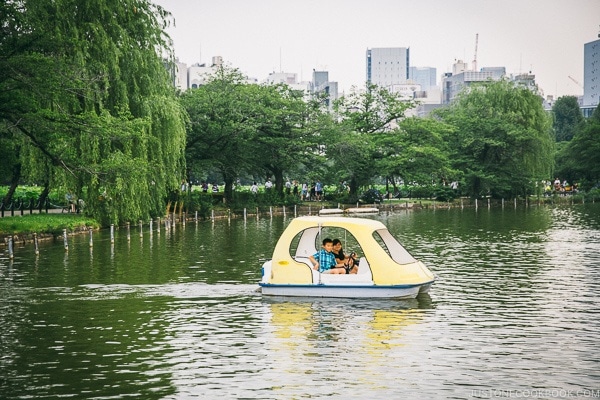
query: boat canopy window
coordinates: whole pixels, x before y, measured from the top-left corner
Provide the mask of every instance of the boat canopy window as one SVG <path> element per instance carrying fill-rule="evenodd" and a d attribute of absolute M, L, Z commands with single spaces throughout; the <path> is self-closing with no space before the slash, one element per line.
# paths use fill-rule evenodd
<path fill-rule="evenodd" d="M 393 260 L 399 264 L 407 264 L 412 263 L 417 261 L 396 239 L 387 229 L 382 229 L 374 232 L 373 235 L 374 239 L 385 249 L 388 254 Z"/>
<path fill-rule="evenodd" d="M 362 255 L 362 251 L 355 237 L 346 229 L 338 227 L 312 227 L 304 230 L 298 233 L 291 242 L 290 254 L 295 256 L 293 258 L 302 257 L 308 257 L 316 253 L 322 246 L 322 241 L 324 238 L 339 239 L 342 243 L 344 252 L 349 254 L 351 251 L 355 251 Z"/>

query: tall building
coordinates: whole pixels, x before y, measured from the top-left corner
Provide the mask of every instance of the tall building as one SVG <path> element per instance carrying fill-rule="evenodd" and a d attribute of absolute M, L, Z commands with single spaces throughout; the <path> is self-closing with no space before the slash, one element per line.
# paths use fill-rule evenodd
<path fill-rule="evenodd" d="M 597 106 L 600 101 L 600 39 L 584 44 L 584 87 L 583 106 Z"/>
<path fill-rule="evenodd" d="M 366 82 L 378 85 L 382 87 L 389 87 L 393 85 L 406 83 L 409 78 L 409 48 L 401 47 L 397 48 L 377 48 L 367 49 L 366 54 Z"/>
<path fill-rule="evenodd" d="M 437 72 L 436 68 L 428 67 L 409 67 L 409 79 L 420 86 L 422 91 L 427 91 L 431 88 L 437 86 Z"/>
<path fill-rule="evenodd" d="M 338 83 L 336 82 L 329 81 L 328 71 L 319 71 L 313 70 L 312 80 L 310 84 L 310 89 L 311 93 L 316 94 L 325 94 L 325 103 L 327 107 L 332 107 L 332 102 L 338 98 Z"/>

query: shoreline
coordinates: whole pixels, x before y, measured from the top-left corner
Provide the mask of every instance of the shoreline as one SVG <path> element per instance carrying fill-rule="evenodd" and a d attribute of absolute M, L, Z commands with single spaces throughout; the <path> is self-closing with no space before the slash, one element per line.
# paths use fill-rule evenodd
<path fill-rule="evenodd" d="M 255 218 L 288 215 L 295 217 L 303 215 L 318 215 L 321 209 L 340 209 L 344 211 L 343 215 L 360 216 L 360 213 L 346 212 L 346 210 L 361 208 L 377 208 L 379 212 L 393 212 L 415 210 L 465 208 L 487 208 L 527 206 L 568 205 L 585 204 L 585 201 L 575 202 L 573 198 L 561 197 L 557 202 L 555 198 L 545 198 L 531 201 L 514 199 L 510 201 L 487 199 L 483 201 L 468 199 L 457 199 L 451 202 L 440 202 L 429 200 L 400 200 L 379 204 L 352 204 L 336 205 L 323 202 L 317 202 L 295 206 L 271 206 L 268 210 L 253 208 L 251 212 L 246 209 L 241 211 L 226 209 L 212 210 L 210 217 L 197 217 L 197 221 L 204 221 L 228 218 L 246 218 L 251 217 Z M 38 241 L 45 241 L 61 239 L 64 235 L 50 232 L 19 232 L 11 234 L 0 233 L 0 247 L 8 246 L 9 237 L 13 239 L 13 244 L 34 243 L 36 236 Z M 109 229 L 109 227 L 93 228 L 83 226 L 72 229 L 57 226 L 53 232 L 66 229 L 68 236 L 84 233 L 88 233 L 90 229 L 97 231 L 103 229 Z M 169 216 L 170 221 L 175 215 L 177 224 L 184 224 L 191 221 L 196 221 L 196 214 L 176 215 L 172 212 Z M 29 215 L 39 215 L 39 213 L 15 215 L 14 217 L 25 217 Z M 166 215 L 154 221 L 160 223 L 165 220 Z M 121 229 L 128 225 L 118 225 L 115 229 Z M 148 226 L 150 222 L 145 222 L 142 226 Z"/>

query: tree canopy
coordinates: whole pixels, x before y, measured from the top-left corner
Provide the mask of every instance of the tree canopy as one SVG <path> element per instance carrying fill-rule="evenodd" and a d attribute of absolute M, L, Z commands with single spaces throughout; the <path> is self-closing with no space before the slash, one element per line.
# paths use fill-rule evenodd
<path fill-rule="evenodd" d="M 471 87 L 462 93 L 457 101 L 439 113 L 443 120 L 455 128 L 447 138 L 450 149 L 450 158 L 454 169 L 461 171 L 463 178 L 463 188 L 471 197 L 490 195 L 498 198 L 530 195 L 542 180 L 548 179 L 551 175 L 553 164 L 554 140 L 552 136 L 550 119 L 543 109 L 540 97 L 526 88 L 518 87 L 507 81 L 491 81 Z"/>
<path fill-rule="evenodd" d="M 183 156 L 185 137 L 184 113 L 177 101 L 168 68 L 171 59 L 170 40 L 164 32 L 170 16 L 164 9 L 145 0 L 123 0 L 117 1 L 91 0 L 83 2 L 72 0 L 13 0 L 0 6 L 3 34 L 0 44 L 0 137 L 12 141 L 15 154 L 12 160 L 14 175 L 19 171 L 24 175 L 12 177 L 70 190 L 86 202 L 92 215 L 105 224 L 162 215 L 166 196 L 177 187 L 185 164 Z"/>
<path fill-rule="evenodd" d="M 552 107 L 553 119 L 553 126 L 555 134 L 555 138 L 557 142 L 566 141 L 570 141 L 573 137 L 575 133 L 581 126 L 584 120 L 584 118 L 579 106 L 576 96 L 564 96 L 559 98 L 558 98 Z"/>

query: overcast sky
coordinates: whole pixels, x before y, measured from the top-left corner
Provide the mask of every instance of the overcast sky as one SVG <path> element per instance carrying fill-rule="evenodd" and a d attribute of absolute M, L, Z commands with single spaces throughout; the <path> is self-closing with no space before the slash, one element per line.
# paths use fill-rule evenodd
<path fill-rule="evenodd" d="M 367 48 L 382 47 L 410 47 L 410 66 L 437 68 L 439 86 L 441 73 L 450 72 L 456 59 L 472 62 L 475 54 L 475 38 L 478 33 L 477 68 L 504 66 L 508 73 L 532 72 L 545 95 L 583 95 L 583 89 L 571 80 L 570 76 L 583 85 L 583 48 L 585 43 L 598 39 L 600 31 L 600 0 L 281 0 L 153 0 L 173 14 L 176 26 L 167 30 L 174 41 L 176 57 L 189 65 L 198 62 L 210 63 L 213 56 L 222 56 L 226 63 L 261 81 L 271 72 L 296 72 L 300 80 L 310 80 L 313 69 L 329 71 L 329 80 L 339 82 L 340 92 L 354 85 L 363 86 L 366 77 L 365 54 Z"/>

